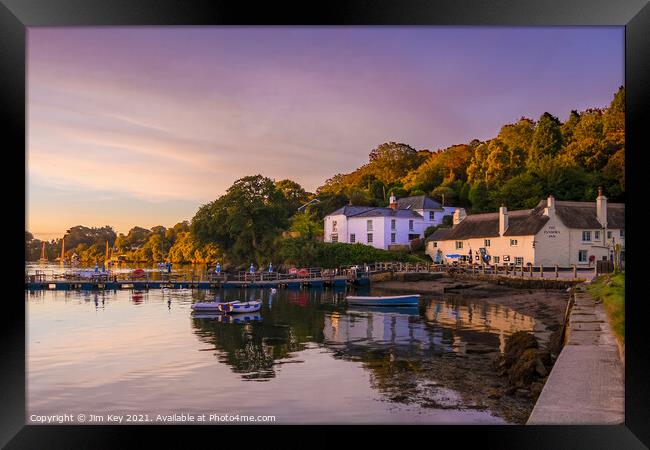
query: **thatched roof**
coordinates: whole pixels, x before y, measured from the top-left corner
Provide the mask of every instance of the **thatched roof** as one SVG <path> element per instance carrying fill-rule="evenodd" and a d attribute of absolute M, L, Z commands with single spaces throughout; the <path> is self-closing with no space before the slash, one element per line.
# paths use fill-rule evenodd
<path fill-rule="evenodd" d="M 570 228 L 589 229 L 598 229 L 603 228 L 597 218 L 597 208 L 595 202 L 560 201 L 556 201 L 555 204 L 556 213 L 564 225 Z M 625 204 L 621 203 L 607 203 L 607 224 L 608 228 L 625 228 Z M 547 201 L 542 199 L 536 208 L 542 210 L 546 207 Z"/>
<path fill-rule="evenodd" d="M 471 214 L 452 228 L 450 232 L 435 240 L 461 240 L 473 238 L 490 238 L 499 236 L 499 213 Z M 596 202 L 555 201 L 556 214 L 565 226 L 576 229 L 602 229 L 601 225 L 597 218 Z M 534 209 L 510 211 L 508 213 L 508 227 L 503 236 L 524 236 L 537 234 L 549 219 L 544 213 L 547 201 L 543 199 Z M 608 228 L 619 228 L 624 229 L 625 217 L 625 205 L 620 203 L 607 203 L 607 213 Z"/>
<path fill-rule="evenodd" d="M 474 238 L 487 238 L 499 236 L 499 213 L 486 213 L 469 215 L 458 224 L 443 238 L 438 240 L 460 240 Z M 518 236 L 536 234 L 550 218 L 539 214 L 532 214 L 533 210 L 508 211 L 508 220 L 509 226 L 505 234 L 509 236 Z"/>
<path fill-rule="evenodd" d="M 442 240 L 451 232 L 452 228 L 437 228 L 428 238 L 427 236 L 426 242 L 433 241 L 438 241 Z"/>

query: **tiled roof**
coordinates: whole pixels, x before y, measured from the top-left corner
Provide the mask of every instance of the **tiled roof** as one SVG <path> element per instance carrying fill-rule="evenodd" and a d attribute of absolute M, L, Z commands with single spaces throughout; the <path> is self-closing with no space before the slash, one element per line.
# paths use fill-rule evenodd
<path fill-rule="evenodd" d="M 409 209 L 413 210 L 420 209 L 426 209 L 443 210 L 441 204 L 423 195 L 415 196 L 401 198 L 397 199 L 397 204 L 399 209 Z"/>

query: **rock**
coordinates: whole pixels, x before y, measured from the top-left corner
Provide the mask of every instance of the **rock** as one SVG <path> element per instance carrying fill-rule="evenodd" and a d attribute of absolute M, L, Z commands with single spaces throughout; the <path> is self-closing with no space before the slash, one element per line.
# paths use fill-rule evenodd
<path fill-rule="evenodd" d="M 537 358 L 536 361 L 535 370 L 541 377 L 545 377 L 548 373 L 547 369 L 546 368 L 540 358 Z"/>
<path fill-rule="evenodd" d="M 510 385 L 519 387 L 524 386 L 528 386 L 535 378 L 537 358 L 537 349 L 533 348 L 527 348 L 521 356 L 511 368 L 508 373 L 508 381 Z"/>
<path fill-rule="evenodd" d="M 520 389 L 516 389 L 515 394 L 518 397 L 522 398 L 526 398 L 530 396 L 530 390 L 526 389 L 518 388 Z"/>
<path fill-rule="evenodd" d="M 539 382 L 533 382 L 530 387 L 531 395 L 533 397 L 537 397 L 540 395 L 543 388 L 543 383 Z"/>
<path fill-rule="evenodd" d="M 516 363 L 527 349 L 537 349 L 539 346 L 537 340 L 531 333 L 520 331 L 514 333 L 507 339 L 504 352 L 504 356 L 507 366 L 511 366 Z"/>
<path fill-rule="evenodd" d="M 487 398 L 492 399 L 497 399 L 501 398 L 503 394 L 502 393 L 500 389 L 494 388 L 490 388 L 487 392 Z"/>

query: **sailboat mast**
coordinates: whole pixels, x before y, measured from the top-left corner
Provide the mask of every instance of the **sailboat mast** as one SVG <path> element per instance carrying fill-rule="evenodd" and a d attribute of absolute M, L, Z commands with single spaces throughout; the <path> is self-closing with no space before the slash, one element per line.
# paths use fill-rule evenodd
<path fill-rule="evenodd" d="M 63 236 L 62 241 L 61 259 L 61 264 L 65 263 L 64 262 L 65 254 L 65 239 Z"/>

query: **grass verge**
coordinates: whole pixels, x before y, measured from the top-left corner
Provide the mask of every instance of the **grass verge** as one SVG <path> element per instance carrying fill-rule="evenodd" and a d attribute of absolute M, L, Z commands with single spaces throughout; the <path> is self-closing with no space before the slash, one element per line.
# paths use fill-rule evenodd
<path fill-rule="evenodd" d="M 625 272 L 615 274 L 608 274 L 600 276 L 592 281 L 587 290 L 595 297 L 602 301 L 606 311 L 612 328 L 617 337 L 624 346 L 625 324 Z"/>

